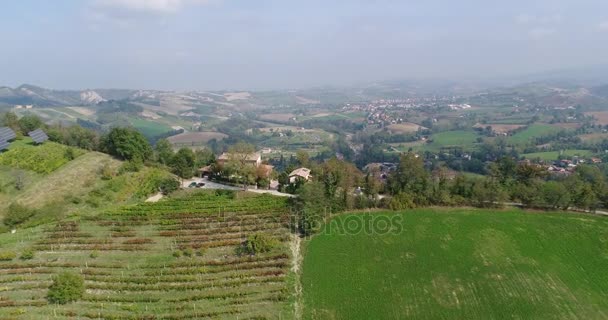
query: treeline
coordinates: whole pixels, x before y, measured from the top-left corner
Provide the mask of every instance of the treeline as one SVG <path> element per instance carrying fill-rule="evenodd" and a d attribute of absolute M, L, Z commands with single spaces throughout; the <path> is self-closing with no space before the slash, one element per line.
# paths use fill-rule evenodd
<path fill-rule="evenodd" d="M 600 208 L 608 208 L 608 188 L 605 166 L 579 165 L 571 175 L 558 177 L 550 176 L 542 167 L 532 164 L 520 164 L 511 157 L 506 156 L 488 165 L 485 169 L 488 175 L 471 177 L 463 174 L 452 175 L 444 166 L 433 166 L 421 156 L 411 153 L 401 156 L 395 170 L 389 173 L 385 181 L 380 180 L 380 172 L 371 169 L 367 174 L 363 174 L 352 164 L 335 158 L 320 164 L 308 163 L 315 181 L 304 183 L 298 180 L 283 190 L 299 194 L 292 202 L 297 217 L 295 226 L 303 234 L 315 233 L 328 215 L 348 210 L 372 208 L 382 208 L 398 210 L 430 206 L 469 206 L 498 208 L 509 204 L 531 208 L 557 210 L 576 209 L 593 211 Z M 299 162 L 302 166 L 307 163 Z"/>

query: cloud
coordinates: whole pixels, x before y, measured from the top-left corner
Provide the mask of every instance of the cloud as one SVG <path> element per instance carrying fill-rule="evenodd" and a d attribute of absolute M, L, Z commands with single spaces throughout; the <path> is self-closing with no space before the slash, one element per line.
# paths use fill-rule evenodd
<path fill-rule="evenodd" d="M 598 24 L 598 28 L 602 31 L 608 31 L 608 20 L 604 21 L 603 21 Z"/>
<path fill-rule="evenodd" d="M 100 9 L 136 11 L 139 12 L 146 12 L 166 14 L 167 13 L 174 13 L 179 11 L 188 5 L 197 5 L 208 4 L 212 2 L 212 0 L 94 0 L 93 6 Z"/>
<path fill-rule="evenodd" d="M 561 23 L 563 19 L 561 14 L 543 15 L 536 15 L 524 13 L 516 16 L 515 19 L 516 23 L 524 25 L 544 25 L 557 24 Z"/>
<path fill-rule="evenodd" d="M 532 29 L 529 32 L 530 37 L 537 39 L 544 38 L 552 35 L 556 33 L 556 30 L 552 28 L 537 27 Z"/>

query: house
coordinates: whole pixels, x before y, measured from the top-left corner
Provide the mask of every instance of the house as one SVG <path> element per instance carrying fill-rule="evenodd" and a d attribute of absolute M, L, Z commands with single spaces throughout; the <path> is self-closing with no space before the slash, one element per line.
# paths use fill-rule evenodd
<path fill-rule="evenodd" d="M 245 163 L 250 164 L 258 168 L 262 163 L 261 156 L 259 153 L 253 153 L 245 155 L 246 154 L 239 154 L 223 153 L 217 160 L 218 164 L 223 165 L 232 160 L 240 161 L 244 161 Z"/>
<path fill-rule="evenodd" d="M 292 171 L 289 175 L 289 179 L 290 183 L 294 183 L 295 182 L 297 178 L 301 178 L 307 181 L 312 178 L 311 174 L 310 176 L 311 170 L 307 168 L 299 168 Z"/>
<path fill-rule="evenodd" d="M 601 159 L 596 157 L 593 157 L 590 159 L 592 163 L 597 164 L 602 163 L 602 160 Z"/>

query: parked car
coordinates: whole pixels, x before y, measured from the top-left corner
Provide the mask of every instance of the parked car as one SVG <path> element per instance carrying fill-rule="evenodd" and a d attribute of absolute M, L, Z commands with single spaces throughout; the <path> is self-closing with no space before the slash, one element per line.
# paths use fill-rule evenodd
<path fill-rule="evenodd" d="M 200 182 L 197 184 L 196 185 L 197 188 L 201 188 L 205 186 L 205 183 Z"/>
<path fill-rule="evenodd" d="M 197 187 L 197 183 L 195 182 L 193 182 L 189 184 L 188 187 L 189 188 L 193 188 Z"/>

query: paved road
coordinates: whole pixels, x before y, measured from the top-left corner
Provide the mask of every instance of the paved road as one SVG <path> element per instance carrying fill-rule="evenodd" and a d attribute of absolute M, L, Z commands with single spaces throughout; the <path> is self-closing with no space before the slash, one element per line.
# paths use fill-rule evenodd
<path fill-rule="evenodd" d="M 206 177 L 203 178 L 197 178 L 186 180 L 185 179 L 182 185 L 183 188 L 188 188 L 189 184 L 193 182 L 201 183 L 199 182 L 205 183 L 205 186 L 200 189 L 214 189 L 229 190 L 242 191 L 243 188 L 219 183 L 211 181 Z M 269 190 L 249 188 L 247 191 L 257 193 L 263 194 L 265 193 L 275 195 L 275 196 L 294 197 L 294 195 L 279 192 L 275 190 Z"/>

